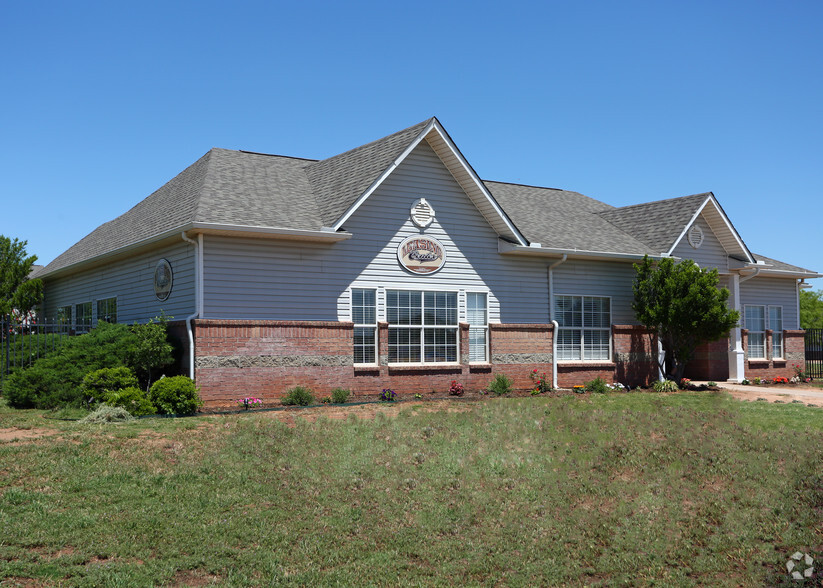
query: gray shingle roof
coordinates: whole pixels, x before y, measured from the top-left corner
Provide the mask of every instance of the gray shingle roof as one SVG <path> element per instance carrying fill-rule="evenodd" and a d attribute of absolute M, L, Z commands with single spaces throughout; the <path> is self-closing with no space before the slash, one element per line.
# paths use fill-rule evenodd
<path fill-rule="evenodd" d="M 670 250 L 676 240 L 702 204 L 710 197 L 710 192 L 689 196 L 669 199 L 601 211 L 597 213 L 600 217 L 643 243 L 656 255 Z"/>
<path fill-rule="evenodd" d="M 801 267 L 788 264 L 787 263 L 772 259 L 762 255 L 753 253 L 756 260 L 765 262 L 769 266 L 773 266 L 767 269 L 797 273 L 808 273 L 813 275 L 817 275 L 817 272 Z"/>
<path fill-rule="evenodd" d="M 194 223 L 318 231 L 335 223 L 368 189 L 411 144 L 434 119 L 429 119 L 384 138 L 321 161 L 214 148 L 166 184 L 124 214 L 100 226 L 36 273 L 41 276 L 190 226 Z M 709 193 L 617 208 L 575 192 L 531 186 L 485 181 L 486 187 L 521 233 L 532 243 L 539 243 L 545 248 L 640 255 L 667 252 Z M 760 256 L 777 269 L 789 271 L 809 271 Z"/>
<path fill-rule="evenodd" d="M 530 242 L 540 243 L 542 247 L 587 251 L 614 252 L 643 255 L 656 253 L 638 239 L 603 219 L 601 213 L 615 209 L 609 205 L 575 192 L 546 188 L 488 181 L 484 181 L 485 185 Z"/>
<path fill-rule="evenodd" d="M 433 119 L 429 119 L 420 123 L 371 143 L 356 148 L 333 157 L 308 165 L 306 171 L 319 206 L 322 219 L 326 227 L 334 224 L 345 212 L 400 155 Z"/>

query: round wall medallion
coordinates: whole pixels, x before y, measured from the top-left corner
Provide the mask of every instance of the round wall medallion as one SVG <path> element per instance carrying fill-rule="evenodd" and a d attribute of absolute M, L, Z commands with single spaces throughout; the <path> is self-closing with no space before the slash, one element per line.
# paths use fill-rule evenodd
<path fill-rule="evenodd" d="M 697 225 L 693 225 L 688 232 L 688 241 L 691 247 L 695 249 L 700 247 L 704 239 L 704 235 L 702 229 Z"/>
<path fill-rule="evenodd" d="M 173 272 L 169 261 L 165 259 L 161 259 L 157 264 L 154 273 L 154 291 L 157 299 L 163 301 L 169 298 L 173 284 Z"/>
<path fill-rule="evenodd" d="M 434 218 L 435 213 L 434 210 L 424 197 L 413 203 L 410 213 L 412 222 L 417 226 L 421 228 L 425 228 L 431 224 Z"/>
<path fill-rule="evenodd" d="M 442 268 L 446 260 L 446 253 L 441 243 L 433 238 L 421 235 L 406 238 L 398 245 L 397 254 L 399 263 L 410 272 L 417 274 L 431 274 Z"/>

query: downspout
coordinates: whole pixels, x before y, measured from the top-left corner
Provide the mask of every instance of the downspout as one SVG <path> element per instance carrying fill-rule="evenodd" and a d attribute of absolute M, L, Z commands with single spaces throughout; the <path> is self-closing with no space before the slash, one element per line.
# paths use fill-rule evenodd
<path fill-rule="evenodd" d="M 200 316 L 202 309 L 202 289 L 200 280 L 202 273 L 201 269 L 202 251 L 202 233 L 198 237 L 198 242 L 188 237 L 184 231 L 181 234 L 183 240 L 194 245 L 195 257 L 194 262 L 195 304 L 195 312 L 186 318 L 186 325 L 189 344 L 189 376 L 193 381 L 195 377 L 195 350 L 192 324 L 192 320 Z"/>
<path fill-rule="evenodd" d="M 563 263 L 567 260 L 567 254 L 563 254 L 562 258 L 548 266 L 549 298 L 549 315 L 552 326 L 553 324 L 552 343 L 552 386 L 558 389 L 557 376 L 557 345 L 559 325 L 554 317 L 554 297 L 553 274 L 553 269 Z"/>

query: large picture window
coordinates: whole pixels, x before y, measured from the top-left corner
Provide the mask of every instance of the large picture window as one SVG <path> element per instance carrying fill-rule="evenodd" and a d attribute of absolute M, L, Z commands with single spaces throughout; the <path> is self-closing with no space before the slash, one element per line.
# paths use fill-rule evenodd
<path fill-rule="evenodd" d="M 388 324 L 388 363 L 434 363 L 457 362 L 458 355 L 457 310 L 457 292 L 443 292 L 386 290 L 386 316 Z"/>
<path fill-rule="evenodd" d="M 606 361 L 610 360 L 611 334 L 610 299 L 607 297 L 577 296 L 555 296 L 555 317 L 559 325 L 557 346 L 558 360 Z"/>
<path fill-rule="evenodd" d="M 353 360 L 355 364 L 377 364 L 377 330 L 376 307 L 376 292 L 372 289 L 352 289 L 352 320 L 354 324 L 354 355 Z"/>

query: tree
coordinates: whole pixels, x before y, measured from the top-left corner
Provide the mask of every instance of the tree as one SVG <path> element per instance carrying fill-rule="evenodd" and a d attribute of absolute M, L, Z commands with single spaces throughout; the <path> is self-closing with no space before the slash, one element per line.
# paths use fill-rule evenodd
<path fill-rule="evenodd" d="M 800 290 L 800 326 L 804 329 L 823 329 L 823 290 L 814 291 Z"/>
<path fill-rule="evenodd" d="M 0 316 L 12 314 L 13 310 L 24 316 L 43 300 L 43 286 L 40 279 L 28 279 L 32 267 L 37 258 L 35 255 L 28 256 L 25 249 L 27 242 L 16 239 L 12 240 L 0 234 Z"/>
<path fill-rule="evenodd" d="M 715 341 L 727 336 L 738 323 L 741 314 L 737 311 L 729 309 L 726 303 L 729 296 L 729 289 L 717 287 L 719 283 L 717 269 L 701 269 L 692 260 L 684 260 L 679 263 L 670 258 L 664 258 L 655 264 L 647 255 L 640 264 L 635 264 L 636 275 L 633 286 L 634 300 L 632 307 L 636 314 L 637 320 L 647 328 L 654 348 L 659 340 L 665 353 L 661 368 L 666 377 L 679 382 L 688 363 L 693 357 L 696 347 L 702 343 Z"/>

